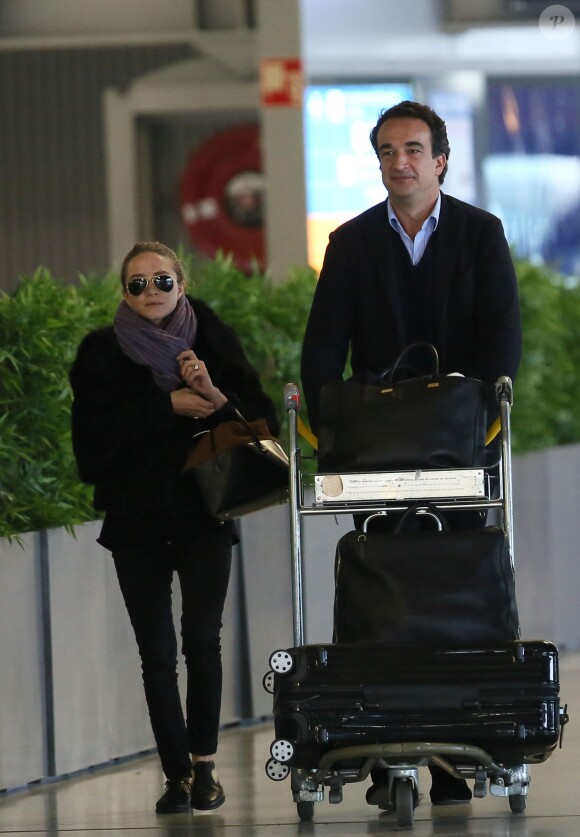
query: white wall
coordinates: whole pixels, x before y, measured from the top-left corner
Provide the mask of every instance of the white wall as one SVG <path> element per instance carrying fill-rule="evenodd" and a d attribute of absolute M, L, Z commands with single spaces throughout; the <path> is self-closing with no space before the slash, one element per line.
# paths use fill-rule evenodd
<path fill-rule="evenodd" d="M 44 684 L 45 676 L 40 566 L 37 534 L 22 535 L 23 547 L 6 539 L 0 540 L 0 658 L 2 669 L 0 680 L 0 788 L 22 785 L 45 776 L 47 769 L 45 745 L 47 735 L 44 699 Z"/>

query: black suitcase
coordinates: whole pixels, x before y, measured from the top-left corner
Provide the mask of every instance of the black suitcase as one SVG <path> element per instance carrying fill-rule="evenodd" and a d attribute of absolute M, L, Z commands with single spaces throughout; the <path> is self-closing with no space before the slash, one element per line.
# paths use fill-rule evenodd
<path fill-rule="evenodd" d="M 543 641 L 518 641 L 499 646 L 483 645 L 477 647 L 437 648 L 359 644 L 309 645 L 278 652 L 287 662 L 279 667 L 271 657 L 274 674 L 274 714 L 276 738 L 287 740 L 293 745 L 292 767 L 314 768 L 327 750 L 349 746 L 423 741 L 470 744 L 485 749 L 495 761 L 507 767 L 523 763 L 543 762 L 558 745 L 560 730 L 558 651 L 553 644 Z"/>

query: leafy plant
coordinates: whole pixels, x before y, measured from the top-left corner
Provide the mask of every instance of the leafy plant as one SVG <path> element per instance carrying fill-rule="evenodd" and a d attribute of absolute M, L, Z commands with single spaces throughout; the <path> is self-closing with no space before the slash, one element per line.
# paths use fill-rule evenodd
<path fill-rule="evenodd" d="M 519 260 L 516 264 L 519 285 L 524 341 L 524 349 L 521 365 L 514 387 L 513 436 L 513 449 L 516 454 L 561 444 L 580 441 L 580 280 L 565 277 L 551 270 Z"/>
<path fill-rule="evenodd" d="M 13 294 L 0 296 L 0 329 L 2 352 L 0 367 L 0 408 L 2 433 L 0 443 L 0 535 L 8 535 L 33 529 L 70 524 L 80 519 L 87 519 L 91 508 L 89 491 L 79 483 L 70 443 L 70 392 L 66 373 L 74 357 L 75 348 L 88 326 L 87 307 L 76 287 L 55 281 L 46 269 L 40 268 L 32 276 L 22 280 Z"/>

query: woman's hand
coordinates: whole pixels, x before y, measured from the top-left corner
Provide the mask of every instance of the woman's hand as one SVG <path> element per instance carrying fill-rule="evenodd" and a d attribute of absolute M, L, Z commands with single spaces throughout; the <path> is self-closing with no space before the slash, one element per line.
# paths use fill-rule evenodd
<path fill-rule="evenodd" d="M 179 354 L 177 358 L 180 364 L 180 369 L 181 377 L 192 391 L 205 400 L 212 404 L 215 410 L 219 409 L 227 403 L 227 398 L 212 382 L 204 362 L 198 359 L 193 350 L 188 350 Z"/>
<path fill-rule="evenodd" d="M 171 392 L 170 395 L 174 413 L 196 419 L 209 417 L 215 412 L 216 408 L 212 402 L 188 388 L 181 388 Z"/>

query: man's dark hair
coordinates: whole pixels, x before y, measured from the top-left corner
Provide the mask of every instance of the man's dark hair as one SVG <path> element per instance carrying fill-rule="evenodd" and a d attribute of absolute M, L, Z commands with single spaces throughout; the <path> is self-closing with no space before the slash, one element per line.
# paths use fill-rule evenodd
<path fill-rule="evenodd" d="M 434 110 L 420 103 L 406 100 L 388 109 L 381 110 L 377 122 L 370 134 L 370 140 L 377 157 L 379 157 L 378 142 L 377 138 L 379 130 L 383 123 L 390 119 L 412 118 L 424 121 L 428 126 L 431 132 L 432 150 L 433 159 L 443 153 L 449 160 L 450 148 L 445 123 Z M 447 162 L 439 177 L 439 184 L 443 183 L 448 167 Z"/>

